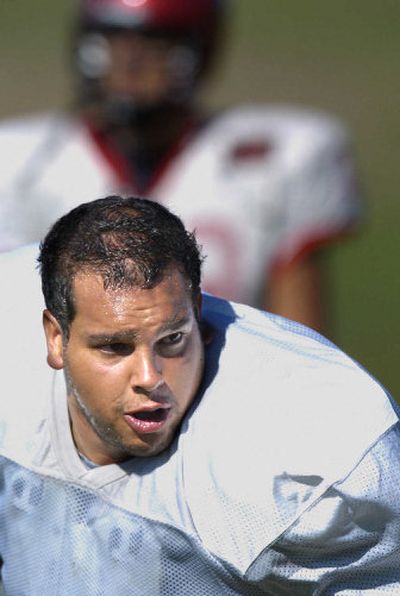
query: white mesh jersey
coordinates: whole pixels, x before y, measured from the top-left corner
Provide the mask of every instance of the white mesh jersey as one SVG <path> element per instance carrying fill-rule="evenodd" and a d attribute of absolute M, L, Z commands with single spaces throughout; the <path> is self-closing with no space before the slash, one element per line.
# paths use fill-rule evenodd
<path fill-rule="evenodd" d="M 349 228 L 359 216 L 359 198 L 345 130 L 338 122 L 318 113 L 285 108 L 245 107 L 229 111 L 211 120 L 203 127 L 185 135 L 146 189 L 135 189 L 134 174 L 107 145 L 81 121 L 55 115 L 6 122 L 0 128 L 0 250 L 6 250 L 41 239 L 54 220 L 80 203 L 111 194 L 141 194 L 160 201 L 182 218 L 187 228 L 195 231 L 205 253 L 204 286 L 206 291 L 247 304 L 260 305 L 267 278 L 273 268 L 287 265 L 300 255 L 332 240 Z"/>
<path fill-rule="evenodd" d="M 304 596 L 400 594 L 400 440 L 397 411 L 383 389 L 362 369 L 327 340 L 296 323 L 205 295 L 204 316 L 218 331 L 207 351 L 205 383 L 199 399 L 183 422 L 181 432 L 169 449 L 157 457 L 132 459 L 123 464 L 88 468 L 77 455 L 70 432 L 63 379 L 45 366 L 39 319 L 40 293 L 31 250 L 21 252 L 10 261 L 8 256 L 0 257 L 0 275 L 9 281 L 1 295 L 0 323 L 4 333 L 1 379 L 3 385 L 0 415 L 0 555 L 4 585 L 7 596 L 107 595 L 130 596 L 192 596 L 241 595 Z"/>

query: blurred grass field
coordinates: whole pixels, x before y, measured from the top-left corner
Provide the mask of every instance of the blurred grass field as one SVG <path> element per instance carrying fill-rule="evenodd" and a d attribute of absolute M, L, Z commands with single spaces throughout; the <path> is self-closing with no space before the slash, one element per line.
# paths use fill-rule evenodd
<path fill-rule="evenodd" d="M 288 0 L 284 2 L 276 0 L 231 0 L 233 12 L 221 62 L 204 96 L 213 107 L 248 101 L 307 105 L 335 113 L 345 121 L 353 132 L 355 148 L 368 201 L 365 223 L 358 236 L 340 245 L 329 259 L 332 267 L 331 282 L 337 289 L 332 303 L 335 319 L 334 340 L 370 370 L 400 401 L 400 317 L 397 311 L 400 283 L 397 267 L 400 244 L 397 231 L 400 213 L 400 199 L 398 191 L 400 180 L 399 152 L 400 148 L 400 4 L 397 0 L 361 0 L 326 2 L 315 0 Z M 70 102 L 69 58 L 68 51 L 70 18 L 75 3 L 71 0 L 37 0 L 0 0 L 0 117 L 64 106 Z"/>

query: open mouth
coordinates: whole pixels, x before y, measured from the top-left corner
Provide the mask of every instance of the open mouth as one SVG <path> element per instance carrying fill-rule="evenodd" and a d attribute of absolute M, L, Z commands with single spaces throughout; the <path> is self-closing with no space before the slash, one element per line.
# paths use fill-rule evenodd
<path fill-rule="evenodd" d="M 151 433 L 160 430 L 165 424 L 170 413 L 170 408 L 164 408 L 156 408 L 152 410 L 143 410 L 126 414 L 124 417 L 129 426 L 135 431 L 139 433 Z"/>
<path fill-rule="evenodd" d="M 164 408 L 159 408 L 152 411 L 142 411 L 132 414 L 133 417 L 139 419 L 137 420 L 152 422 L 162 422 L 167 418 L 169 410 Z"/>

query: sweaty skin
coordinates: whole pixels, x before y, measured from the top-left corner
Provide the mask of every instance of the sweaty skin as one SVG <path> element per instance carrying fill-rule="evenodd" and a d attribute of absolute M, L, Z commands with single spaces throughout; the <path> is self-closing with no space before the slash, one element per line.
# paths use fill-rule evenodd
<path fill-rule="evenodd" d="M 194 306 L 186 281 L 179 271 L 173 269 L 153 289 L 104 289 L 102 277 L 93 273 L 80 273 L 75 278 L 73 288 L 76 314 L 70 326 L 69 341 L 63 341 L 61 329 L 57 321 L 49 311 L 44 311 L 44 324 L 48 348 L 48 363 L 55 369 L 63 368 L 66 380 L 72 432 L 77 449 L 94 463 L 103 465 L 124 460 L 133 456 L 150 456 L 161 452 L 170 444 L 183 417 L 196 395 L 202 376 L 204 364 L 204 349 L 198 323 L 200 301 Z"/>

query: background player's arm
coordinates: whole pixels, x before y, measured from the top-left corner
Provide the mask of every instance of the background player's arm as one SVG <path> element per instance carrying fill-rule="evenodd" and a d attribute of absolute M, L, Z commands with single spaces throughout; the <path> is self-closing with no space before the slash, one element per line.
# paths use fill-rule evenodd
<path fill-rule="evenodd" d="M 324 250 L 352 231 L 359 220 L 361 209 L 361 199 L 358 178 L 347 131 L 341 124 L 329 119 L 317 119 L 304 128 L 294 144 L 292 165 L 288 182 L 280 244 L 264 296 L 264 307 L 273 312 L 307 325 L 326 335 L 330 335 L 330 305 L 328 300 L 331 288 L 327 287 L 327 262 L 321 257 Z"/>
<path fill-rule="evenodd" d="M 288 266 L 275 272 L 271 277 L 264 293 L 264 308 L 269 311 L 286 317 L 307 325 L 324 334 L 329 334 L 329 319 L 327 299 L 326 277 L 321 255 L 317 252 L 296 260 Z"/>

